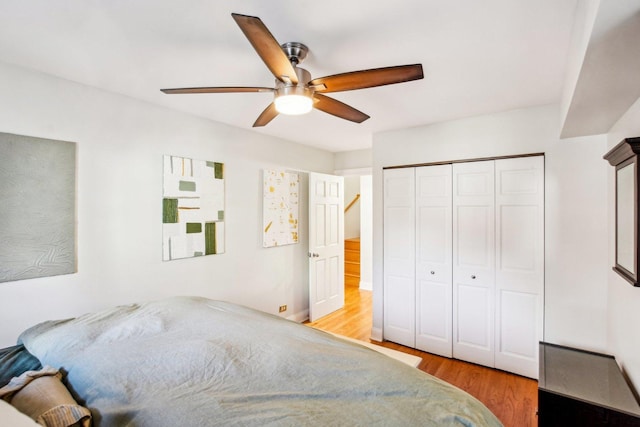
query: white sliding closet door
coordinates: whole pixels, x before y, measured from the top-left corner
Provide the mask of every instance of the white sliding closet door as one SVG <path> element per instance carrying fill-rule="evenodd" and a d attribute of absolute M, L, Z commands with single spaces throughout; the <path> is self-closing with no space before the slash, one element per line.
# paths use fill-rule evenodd
<path fill-rule="evenodd" d="M 454 358 L 494 367 L 495 278 L 495 231 L 494 186 L 494 161 L 480 161 L 476 162 L 453 164 L 453 350 Z"/>
<path fill-rule="evenodd" d="M 533 378 L 538 378 L 538 343 L 543 339 L 544 265 L 544 156 L 523 157 L 384 170 L 384 288 L 384 339 L 432 353 L 500 369 Z"/>
<path fill-rule="evenodd" d="M 419 167 L 415 169 L 416 200 L 416 255 L 416 348 L 446 357 L 452 357 L 452 213 L 452 181 L 451 176 L 452 164 L 433 166 Z"/>
<path fill-rule="evenodd" d="M 383 223 L 384 253 L 384 289 L 384 315 L 383 328 L 384 339 L 415 348 L 415 195 L 414 168 L 384 169 L 384 219 Z"/>
<path fill-rule="evenodd" d="M 538 378 L 538 342 L 542 340 L 544 280 L 544 157 L 538 156 L 499 160 L 495 161 L 496 177 L 496 337 L 495 367 L 529 377 Z"/>

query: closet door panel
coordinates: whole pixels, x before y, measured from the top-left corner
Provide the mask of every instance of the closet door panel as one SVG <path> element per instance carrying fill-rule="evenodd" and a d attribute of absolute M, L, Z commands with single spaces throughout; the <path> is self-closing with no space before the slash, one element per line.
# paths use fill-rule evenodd
<path fill-rule="evenodd" d="M 453 357 L 491 367 L 494 367 L 495 275 L 495 228 L 494 161 L 453 164 Z"/>
<path fill-rule="evenodd" d="M 496 367 L 528 377 L 537 378 L 538 372 L 538 344 L 543 338 L 544 264 L 544 156 L 496 160 L 496 290 L 497 294 L 496 317 Z"/>
<path fill-rule="evenodd" d="M 452 357 L 452 248 L 451 217 L 452 193 L 451 164 L 416 168 L 415 174 L 416 180 L 416 254 L 416 348 L 446 357 Z"/>
<path fill-rule="evenodd" d="M 439 347 L 438 345 L 432 346 L 424 342 L 430 340 L 436 340 L 437 344 L 444 343 L 446 347 L 446 353 L 450 355 L 451 351 L 450 337 L 451 335 L 451 322 L 446 318 L 450 316 L 450 303 L 451 299 L 450 294 L 451 287 L 447 284 L 440 284 L 435 282 L 423 280 L 418 282 L 417 295 L 417 308 L 419 315 L 417 322 L 417 332 L 418 336 L 416 344 L 417 348 L 437 354 L 433 347 Z M 449 300 L 449 307 L 445 304 Z"/>
<path fill-rule="evenodd" d="M 481 286 L 458 285 L 458 307 L 460 314 L 458 317 L 458 342 L 469 347 L 475 347 L 487 351 L 491 351 L 491 334 L 493 326 L 486 314 L 492 308 L 490 291 L 485 287 Z"/>
<path fill-rule="evenodd" d="M 399 274 L 405 277 L 414 277 L 413 271 L 415 263 L 414 259 L 414 246 L 413 242 L 415 233 L 413 225 L 414 213 L 412 208 L 403 206 L 394 206 L 386 209 L 385 214 L 385 228 L 387 229 L 385 241 L 385 256 L 389 263 L 388 264 L 390 271 L 395 271 Z"/>
<path fill-rule="evenodd" d="M 504 205 L 498 204 L 499 232 L 500 237 L 498 244 L 499 249 L 498 253 L 499 272 L 505 274 L 527 274 L 532 280 L 536 280 L 536 269 L 537 265 L 536 248 L 537 239 L 536 219 L 539 214 L 537 205 Z M 534 227 L 523 227 L 523 225 L 534 225 Z"/>
<path fill-rule="evenodd" d="M 385 302 L 386 308 L 384 321 L 385 325 L 384 332 L 384 339 L 389 340 L 404 345 L 414 347 L 414 334 L 415 314 L 411 307 L 414 303 L 415 297 L 415 284 L 414 280 L 404 277 L 388 275 L 385 282 L 387 291 L 385 297 Z"/>
<path fill-rule="evenodd" d="M 531 357 L 535 354 L 534 349 L 538 345 L 533 339 L 536 333 L 535 323 L 530 320 L 535 318 L 537 310 L 537 295 L 520 292 L 514 292 L 506 290 L 499 290 L 497 305 L 501 320 L 498 326 L 497 336 L 500 337 L 499 342 L 498 350 L 502 355 L 519 358 L 523 358 Z M 496 363 L 498 366 L 498 359 Z"/>
<path fill-rule="evenodd" d="M 384 282 L 384 310 L 383 333 L 384 339 L 415 348 L 415 191 L 414 168 L 384 170 L 384 215 L 383 224 L 384 252 L 383 256 Z"/>
<path fill-rule="evenodd" d="M 493 234 L 494 210 L 493 206 L 484 206 L 464 205 L 464 203 L 475 203 L 460 201 L 456 211 L 457 215 L 456 244 L 457 242 L 456 261 L 456 268 L 468 268 L 477 272 L 482 271 L 492 272 L 493 249 L 494 238 Z"/>

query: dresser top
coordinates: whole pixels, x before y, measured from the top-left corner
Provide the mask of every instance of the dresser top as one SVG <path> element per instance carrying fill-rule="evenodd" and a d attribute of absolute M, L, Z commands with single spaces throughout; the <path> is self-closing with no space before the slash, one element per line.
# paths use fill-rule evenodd
<path fill-rule="evenodd" d="M 614 357 L 596 353 L 540 342 L 540 366 L 539 389 L 580 400 L 635 415 L 640 417 L 640 406 L 620 370 Z"/>

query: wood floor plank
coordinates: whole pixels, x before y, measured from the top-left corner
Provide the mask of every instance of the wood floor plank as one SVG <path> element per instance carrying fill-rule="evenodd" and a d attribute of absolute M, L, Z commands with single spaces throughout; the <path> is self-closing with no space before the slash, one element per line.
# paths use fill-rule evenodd
<path fill-rule="evenodd" d="M 372 292 L 358 289 L 357 281 L 347 281 L 345 288 L 345 307 L 338 311 L 307 325 L 319 329 L 335 333 L 363 341 L 369 342 L 417 356 L 423 359 L 418 368 L 466 391 L 482 402 L 501 420 L 505 427 L 537 427 L 537 381 L 509 373 L 457 360 L 444 358 L 390 342 L 377 342 L 370 339 L 372 324 Z"/>

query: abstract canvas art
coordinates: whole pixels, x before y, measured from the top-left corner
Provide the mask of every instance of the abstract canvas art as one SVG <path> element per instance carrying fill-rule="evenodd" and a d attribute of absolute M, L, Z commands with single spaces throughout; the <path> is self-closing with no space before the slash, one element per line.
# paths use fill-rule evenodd
<path fill-rule="evenodd" d="M 273 170 L 264 170 L 263 181 L 263 247 L 272 247 L 298 243 L 298 237 L 299 225 L 298 220 L 299 210 L 298 206 L 299 194 L 299 177 L 297 173 Z"/>
<path fill-rule="evenodd" d="M 225 245 L 225 195 L 224 164 L 218 162 L 198 160 L 182 157 L 165 155 L 163 158 L 164 168 L 163 205 L 163 261 L 224 253 Z"/>
<path fill-rule="evenodd" d="M 76 250 L 76 144 L 71 142 L 0 133 L 0 282 L 51 276 L 73 273 L 77 271 Z"/>

